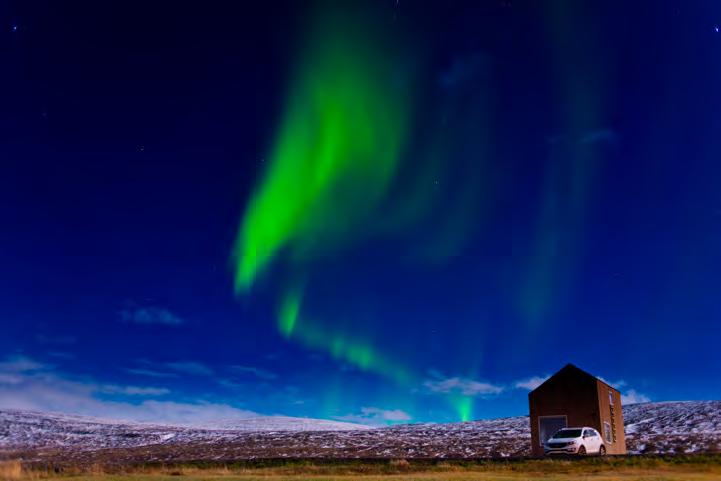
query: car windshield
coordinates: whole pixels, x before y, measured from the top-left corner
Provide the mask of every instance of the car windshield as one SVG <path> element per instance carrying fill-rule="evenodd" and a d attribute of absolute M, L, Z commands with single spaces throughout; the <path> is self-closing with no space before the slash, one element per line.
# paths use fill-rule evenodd
<path fill-rule="evenodd" d="M 581 436 L 582 429 L 562 429 L 555 433 L 553 436 L 554 439 L 563 438 L 576 438 Z"/>

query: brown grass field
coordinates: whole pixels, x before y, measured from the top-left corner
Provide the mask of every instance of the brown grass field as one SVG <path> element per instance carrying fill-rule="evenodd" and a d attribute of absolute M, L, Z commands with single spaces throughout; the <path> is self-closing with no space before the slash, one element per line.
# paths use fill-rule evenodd
<path fill-rule="evenodd" d="M 312 461 L 271 461 L 254 464 L 206 465 L 144 466 L 95 466 L 80 468 L 66 467 L 62 472 L 34 467 L 25 467 L 18 461 L 0 462 L 0 479 L 4 481 L 57 480 L 82 481 L 280 481 L 288 480 L 309 481 L 355 480 L 372 481 L 505 481 L 520 480 L 547 481 L 585 480 L 604 481 L 700 481 L 721 480 L 721 455 L 660 457 L 654 458 L 629 457 L 600 459 L 592 458 L 574 460 L 459 461 L 392 460 L 379 462 L 339 461 L 316 463 Z"/>

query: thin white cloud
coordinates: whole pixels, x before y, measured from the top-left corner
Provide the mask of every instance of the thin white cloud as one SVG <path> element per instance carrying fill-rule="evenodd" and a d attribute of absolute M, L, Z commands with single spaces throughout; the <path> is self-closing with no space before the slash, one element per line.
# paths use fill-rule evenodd
<path fill-rule="evenodd" d="M 650 402 L 652 400 L 646 395 L 640 393 L 633 389 L 629 389 L 624 393 L 622 393 L 621 398 L 622 404 L 626 405 L 631 404 Z"/>
<path fill-rule="evenodd" d="M 607 380 L 599 376 L 600 380 L 621 391 L 621 402 L 625 405 L 632 404 L 649 402 L 651 401 L 650 397 L 637 391 L 634 389 L 629 387 L 629 384 L 624 380 L 620 380 L 613 382 Z"/>
<path fill-rule="evenodd" d="M 217 384 L 230 389 L 238 389 L 244 387 L 246 387 L 246 384 L 240 383 L 232 379 L 222 378 L 220 378 L 216 380 Z"/>
<path fill-rule="evenodd" d="M 169 362 L 154 362 L 144 359 L 140 359 L 135 362 L 140 366 L 131 368 L 124 368 L 125 371 L 133 374 L 151 377 L 164 378 L 177 378 L 180 374 L 203 376 L 210 376 L 214 374 L 213 369 L 202 363 L 188 360 Z"/>
<path fill-rule="evenodd" d="M 166 388 L 131 386 L 133 385 L 125 386 L 110 384 L 106 384 L 99 387 L 98 391 L 107 394 L 116 394 L 130 396 L 161 396 L 169 394 L 171 391 Z"/>
<path fill-rule="evenodd" d="M 249 374 L 254 376 L 260 379 L 267 380 L 272 380 L 278 378 L 277 374 L 264 369 L 255 367 L 238 365 L 232 365 L 229 369 L 235 373 L 244 374 Z"/>
<path fill-rule="evenodd" d="M 23 373 L 43 370 L 52 366 L 41 363 L 22 355 L 14 355 L 6 358 L 5 361 L 0 362 L 0 373 Z"/>
<path fill-rule="evenodd" d="M 140 402 L 132 402 L 127 398 L 165 396 L 170 392 L 161 387 L 124 386 L 98 383 L 88 379 L 78 379 L 57 371 L 52 367 L 29 358 L 16 356 L 0 363 L 0 408 L 61 412 L 124 420 L 163 423 L 186 424 L 200 424 L 207 421 L 222 419 L 239 419 L 257 416 L 254 412 L 245 410 L 223 403 L 215 403 L 202 400 L 193 400 L 181 402 L 170 400 L 146 399 Z"/>
<path fill-rule="evenodd" d="M 134 307 L 121 310 L 119 314 L 122 321 L 138 324 L 157 324 L 173 326 L 178 326 L 184 324 L 185 320 L 177 316 L 167 309 L 156 307 Z"/>
<path fill-rule="evenodd" d="M 125 371 L 129 373 L 144 376 L 162 378 L 177 378 L 179 374 L 173 373 L 163 372 L 150 369 L 142 368 L 126 368 Z"/>
<path fill-rule="evenodd" d="M 362 424 L 373 425 L 384 425 L 409 421 L 413 418 L 406 412 L 399 409 L 384 409 L 376 407 L 362 407 L 360 413 L 349 414 L 341 416 L 334 417 L 334 419 Z"/>
<path fill-rule="evenodd" d="M 531 391 L 535 389 L 548 379 L 551 376 L 546 375 L 544 376 L 535 376 L 525 379 L 514 382 L 513 385 L 514 388 L 519 389 Z"/>
<path fill-rule="evenodd" d="M 423 384 L 427 391 L 434 393 L 459 393 L 465 396 L 486 396 L 498 394 L 504 391 L 503 387 L 489 383 L 460 377 L 450 377 L 452 378 L 432 379 L 425 380 Z"/>
<path fill-rule="evenodd" d="M 173 371 L 185 374 L 200 375 L 200 376 L 209 375 L 213 375 L 213 370 L 204 364 L 192 361 L 182 361 L 180 362 L 172 362 L 164 363 L 163 366 Z"/>
<path fill-rule="evenodd" d="M 0 372 L 0 385 L 4 384 L 7 385 L 12 385 L 19 384 L 23 381 L 23 376 L 17 374 Z"/>

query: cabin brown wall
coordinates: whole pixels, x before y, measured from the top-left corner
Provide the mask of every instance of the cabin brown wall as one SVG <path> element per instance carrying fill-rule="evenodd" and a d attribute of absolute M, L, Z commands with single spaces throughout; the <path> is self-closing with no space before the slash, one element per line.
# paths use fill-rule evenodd
<path fill-rule="evenodd" d="M 599 380 L 597 384 L 600 415 L 600 426 L 595 426 L 604 439 L 604 443 L 608 454 L 626 454 L 626 447 L 623 417 L 620 392 L 611 388 L 606 384 Z M 603 422 L 607 422 L 616 429 L 612 429 L 614 436 L 613 442 L 609 442 L 606 438 Z M 611 392 L 614 400 L 613 411 L 611 410 L 611 406 L 609 398 L 609 392 Z"/>
<path fill-rule="evenodd" d="M 581 426 L 590 426 L 595 427 L 600 425 L 597 381 L 585 375 L 577 377 L 573 372 L 551 380 L 535 391 L 529 394 L 529 405 L 532 441 L 532 452 L 534 456 L 543 456 L 543 448 L 540 444 L 539 433 L 539 416 L 563 415 L 567 416 L 567 423 L 568 427 Z"/>

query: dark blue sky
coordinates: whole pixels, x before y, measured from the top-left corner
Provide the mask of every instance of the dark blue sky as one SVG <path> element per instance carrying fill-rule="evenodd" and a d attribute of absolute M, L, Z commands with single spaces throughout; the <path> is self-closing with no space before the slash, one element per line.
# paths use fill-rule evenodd
<path fill-rule="evenodd" d="M 352 227 L 355 241 L 310 262 L 303 306 L 329 333 L 360 342 L 387 368 L 367 369 L 322 347 L 282 336 L 275 325 L 283 258 L 250 294 L 234 294 L 231 251 L 250 196 L 262 181 L 310 18 L 325 7 L 296 2 L 223 3 L 182 5 L 177 2 L 9 2 L 0 7 L 0 57 L 3 68 L 0 125 L 0 405 L 138 418 L 197 419 L 260 413 L 346 419 L 372 423 L 451 420 L 525 414 L 527 386 L 570 362 L 619 385 L 631 400 L 720 399 L 721 173 L 721 5 L 713 1 L 587 2 L 417 2 L 388 0 L 347 5 L 346 17 L 371 39 L 381 30 L 413 66 L 410 127 L 397 184 L 418 183 L 419 158 L 436 156 L 439 168 L 426 187 L 436 205 L 418 222 L 388 236 L 366 235 L 384 224 L 384 211 Z"/>

